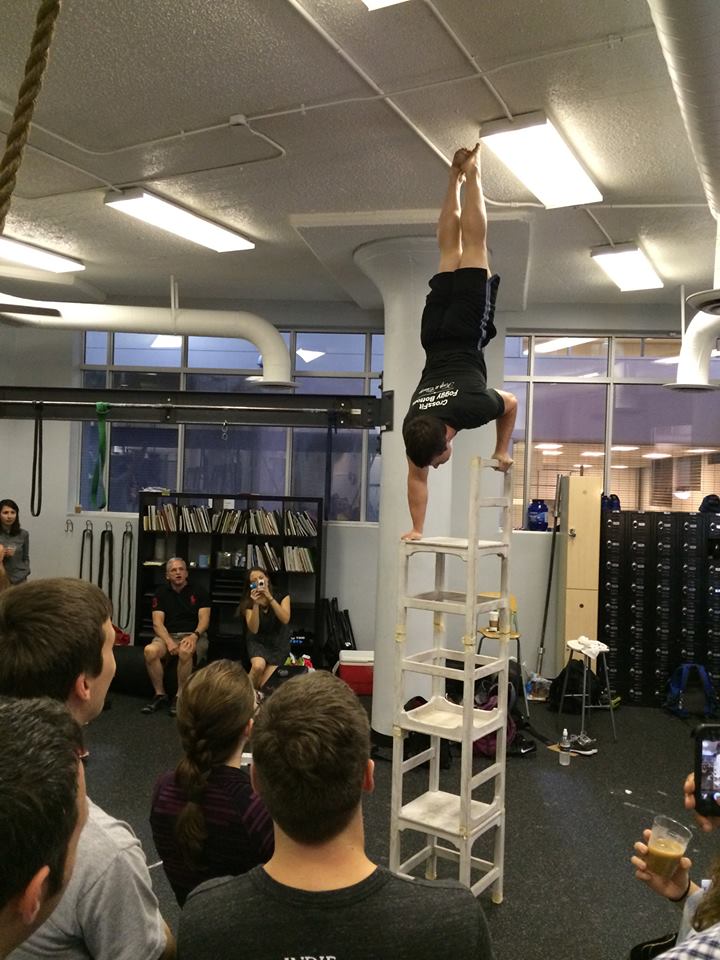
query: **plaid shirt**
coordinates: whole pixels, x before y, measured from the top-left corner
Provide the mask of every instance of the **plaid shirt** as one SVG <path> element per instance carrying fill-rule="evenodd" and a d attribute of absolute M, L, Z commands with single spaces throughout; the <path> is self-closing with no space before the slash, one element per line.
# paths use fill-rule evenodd
<path fill-rule="evenodd" d="M 686 940 L 678 946 L 660 955 L 659 960 L 720 960 L 720 922 L 704 931 Z"/>

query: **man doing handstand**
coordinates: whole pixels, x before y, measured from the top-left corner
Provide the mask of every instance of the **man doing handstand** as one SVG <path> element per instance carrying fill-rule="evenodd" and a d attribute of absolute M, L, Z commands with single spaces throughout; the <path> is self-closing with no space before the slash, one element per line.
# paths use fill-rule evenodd
<path fill-rule="evenodd" d="M 421 342 L 426 354 L 426 363 L 403 424 L 403 433 L 408 461 L 408 501 L 413 527 L 402 539 L 416 540 L 422 537 L 428 499 L 428 471 L 430 466 L 436 468 L 450 459 L 452 439 L 460 430 L 475 428 L 496 419 L 496 446 L 492 458 L 498 461 L 498 470 L 507 471 L 512 463 L 508 450 L 516 415 L 517 401 L 513 394 L 488 388 L 483 349 L 496 333 L 493 321 L 499 276 L 490 276 L 486 242 L 487 218 L 478 164 L 479 143 L 472 150 L 458 149 L 453 159 L 448 187 L 438 222 L 437 235 L 440 252 L 439 272 L 432 278 L 421 323 Z M 464 181 L 465 187 L 462 206 L 459 195 Z"/>

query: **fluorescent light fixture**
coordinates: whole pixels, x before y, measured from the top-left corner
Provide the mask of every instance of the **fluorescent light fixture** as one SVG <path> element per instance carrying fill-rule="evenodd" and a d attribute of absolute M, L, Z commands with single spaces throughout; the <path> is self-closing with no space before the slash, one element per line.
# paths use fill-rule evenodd
<path fill-rule="evenodd" d="M 593 465 L 589 464 L 578 463 L 573 465 L 574 468 L 580 468 L 591 469 Z"/>
<path fill-rule="evenodd" d="M 559 443 L 542 442 L 535 445 L 535 449 L 542 450 L 557 450 L 561 449 L 563 445 Z"/>
<path fill-rule="evenodd" d="M 717 452 L 717 448 L 693 448 L 691 449 L 687 449 L 684 453 L 691 454 L 708 454 Z"/>
<path fill-rule="evenodd" d="M 369 10 L 374 10 L 397 4 L 408 1 L 406 0 L 363 0 L 364 3 Z"/>
<path fill-rule="evenodd" d="M 614 445 L 610 447 L 612 452 L 627 452 L 636 451 L 640 448 L 638 446 L 628 445 Z"/>
<path fill-rule="evenodd" d="M 663 357 L 655 359 L 652 363 L 670 365 L 674 364 L 678 364 L 679 360 L 679 355 L 675 355 L 673 356 Z"/>
<path fill-rule="evenodd" d="M 325 355 L 325 351 L 314 351 L 301 348 L 296 350 L 296 354 L 306 363 L 310 363 L 315 360 Z"/>
<path fill-rule="evenodd" d="M 673 492 L 673 496 L 681 500 L 688 500 L 691 496 L 691 490 L 678 489 Z"/>
<path fill-rule="evenodd" d="M 150 345 L 151 348 L 162 349 L 176 349 L 182 346 L 182 337 L 178 335 L 157 335 Z"/>
<path fill-rule="evenodd" d="M 611 469 L 618 470 L 626 470 L 630 468 L 626 465 L 613 465 L 615 464 L 611 465 Z"/>
<path fill-rule="evenodd" d="M 84 264 L 79 261 L 53 253 L 38 247 L 19 241 L 5 237 L 0 237 L 0 259 L 6 260 L 42 270 L 58 273 L 81 271 L 85 269 Z"/>
<path fill-rule="evenodd" d="M 535 348 L 535 353 L 538 354 L 552 353 L 557 352 L 579 345 L 593 342 L 600 338 L 594 337 L 559 337 L 547 341 L 543 343 L 536 343 Z"/>
<path fill-rule="evenodd" d="M 499 120 L 484 124 L 480 131 L 481 139 L 528 189 L 549 209 L 598 202 L 602 200 L 601 194 L 554 126 L 541 111 L 518 116 L 512 120 Z"/>
<path fill-rule="evenodd" d="M 594 451 L 583 451 L 580 455 L 584 457 L 599 458 L 604 457 L 604 452 Z"/>
<path fill-rule="evenodd" d="M 105 197 L 105 204 L 131 216 L 193 242 L 209 248 L 217 252 L 225 252 L 252 249 L 256 245 L 236 232 L 220 226 L 177 205 L 153 195 L 140 188 L 119 192 L 109 192 Z"/>
<path fill-rule="evenodd" d="M 664 284 L 645 254 L 635 243 L 621 243 L 610 246 L 595 247 L 589 252 L 592 258 L 622 291 L 644 290 L 649 289 L 662 288 Z"/>
<path fill-rule="evenodd" d="M 600 376 L 599 372 L 592 372 L 580 375 L 582 379 L 583 378 L 593 378 L 598 377 Z"/>
<path fill-rule="evenodd" d="M 670 458 L 672 455 L 668 453 L 661 453 L 657 452 L 655 453 L 649 453 L 642 455 L 645 459 L 657 460 Z"/>
<path fill-rule="evenodd" d="M 544 449 L 542 452 L 543 456 L 561 456 L 563 451 L 558 450 Z"/>

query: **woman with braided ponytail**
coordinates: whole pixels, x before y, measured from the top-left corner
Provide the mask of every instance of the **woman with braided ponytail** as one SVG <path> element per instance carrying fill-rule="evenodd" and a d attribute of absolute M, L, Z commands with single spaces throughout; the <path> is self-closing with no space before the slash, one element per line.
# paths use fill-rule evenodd
<path fill-rule="evenodd" d="M 270 858 L 274 848 L 272 821 L 261 799 L 253 792 L 248 774 L 240 765 L 243 750 L 251 731 L 255 706 L 255 694 L 247 674 L 239 663 L 221 659 L 199 670 L 190 677 L 183 689 L 178 706 L 177 721 L 184 755 L 176 769 L 160 776 L 154 790 L 150 820 L 155 844 L 171 886 L 181 907 L 189 893 L 198 884 L 214 877 L 241 874 Z"/>

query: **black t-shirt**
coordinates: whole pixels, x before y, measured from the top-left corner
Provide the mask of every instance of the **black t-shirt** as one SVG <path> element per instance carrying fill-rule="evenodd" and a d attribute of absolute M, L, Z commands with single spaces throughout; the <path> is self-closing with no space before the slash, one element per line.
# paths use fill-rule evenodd
<path fill-rule="evenodd" d="M 496 391 L 487 388 L 485 361 L 480 351 L 454 351 L 429 354 L 418 386 L 413 394 L 404 424 L 419 416 L 435 416 L 457 431 L 478 427 L 494 419 L 503 412 L 503 403 Z"/>
<path fill-rule="evenodd" d="M 169 584 L 160 587 L 152 601 L 152 612 L 161 611 L 165 614 L 164 624 L 169 633 L 192 632 L 196 630 L 198 623 L 198 611 L 203 608 L 208 608 L 212 605 L 209 596 L 202 588 L 196 588 L 187 583 L 180 592 L 176 592 Z"/>

